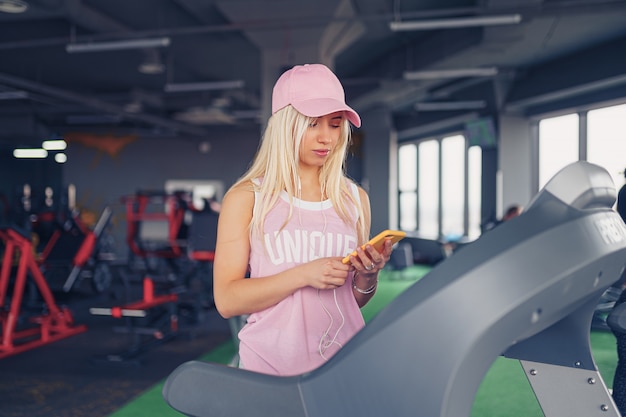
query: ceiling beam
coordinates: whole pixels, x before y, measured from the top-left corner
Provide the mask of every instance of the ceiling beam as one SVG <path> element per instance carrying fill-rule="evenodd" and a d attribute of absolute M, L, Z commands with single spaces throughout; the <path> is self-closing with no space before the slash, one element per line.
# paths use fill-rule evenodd
<path fill-rule="evenodd" d="M 144 113 L 132 113 L 127 111 L 122 107 L 97 99 L 54 87 L 53 87 L 17 77 L 8 74 L 0 73 L 0 83 L 20 89 L 34 92 L 70 102 L 77 103 L 93 109 L 107 113 L 121 116 L 124 120 L 130 120 L 139 121 L 151 125 L 165 128 L 195 136 L 207 137 L 208 133 L 206 129 L 164 118 Z"/>
<path fill-rule="evenodd" d="M 442 18 L 458 16 L 460 14 L 477 16 L 494 13 L 494 8 L 484 7 L 468 7 L 466 8 L 447 8 L 426 11 L 395 13 L 378 13 L 351 17 L 336 16 L 329 18 L 312 18 L 266 19 L 262 21 L 251 19 L 220 24 L 211 24 L 164 29 L 131 31 L 109 30 L 99 35 L 75 37 L 74 41 L 123 39 L 159 36 L 179 36 L 239 31 L 259 31 L 283 29 L 288 27 L 301 29 L 315 27 L 325 27 L 332 23 L 350 22 L 359 21 L 367 25 L 373 22 L 389 22 L 393 20 Z M 543 2 L 534 5 L 526 6 L 497 7 L 498 14 L 519 13 L 526 19 L 552 16 L 557 17 L 603 13 L 610 11 L 620 14 L 626 10 L 626 0 L 582 0 L 574 2 L 559 1 L 547 3 Z M 52 38 L 47 38 L 0 42 L 0 50 L 65 45 L 68 41 L 67 36 Z M 90 14 L 92 24 L 115 24 L 114 20 L 109 22 L 104 16 L 98 16 L 97 11 L 90 9 L 79 0 L 66 0 L 83 13 L 86 9 Z"/>

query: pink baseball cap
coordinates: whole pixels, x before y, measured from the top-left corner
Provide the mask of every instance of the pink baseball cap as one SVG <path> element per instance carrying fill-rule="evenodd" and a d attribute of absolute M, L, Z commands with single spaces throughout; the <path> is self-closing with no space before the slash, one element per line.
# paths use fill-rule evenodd
<path fill-rule="evenodd" d="M 318 117 L 342 110 L 350 122 L 358 128 L 362 124 L 359 115 L 345 103 L 345 95 L 344 90 L 338 78 L 329 68 L 322 64 L 306 64 L 304 65 L 297 65 L 283 73 L 277 81 L 273 89 L 272 102 L 272 115 L 276 112 L 290 104 L 301 113 L 309 117 Z"/>

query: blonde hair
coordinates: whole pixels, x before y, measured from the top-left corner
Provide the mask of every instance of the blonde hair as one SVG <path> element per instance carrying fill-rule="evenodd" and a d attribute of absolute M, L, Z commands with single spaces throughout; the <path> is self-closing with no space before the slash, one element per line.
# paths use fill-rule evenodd
<path fill-rule="evenodd" d="M 289 214 L 282 226 L 286 225 L 293 213 L 294 197 L 300 197 L 299 183 L 299 158 L 301 142 L 307 128 L 315 118 L 308 117 L 300 113 L 289 104 L 270 117 L 257 153 L 249 169 L 234 185 L 249 184 L 262 198 L 255 203 L 255 209 L 249 226 L 252 236 L 262 236 L 265 216 L 274 207 L 283 189 L 288 194 L 290 205 Z M 357 208 L 357 220 L 356 231 L 359 244 L 364 243 L 367 239 L 362 206 L 360 201 L 355 199 L 348 186 L 350 180 L 345 173 L 345 161 L 347 149 L 351 138 L 349 121 L 344 118 L 341 124 L 341 133 L 336 146 L 331 152 L 327 161 L 320 169 L 319 178 L 322 195 L 327 195 L 339 217 L 348 225 L 352 217 L 348 203 Z M 255 179 L 263 179 L 259 184 L 254 182 Z"/>

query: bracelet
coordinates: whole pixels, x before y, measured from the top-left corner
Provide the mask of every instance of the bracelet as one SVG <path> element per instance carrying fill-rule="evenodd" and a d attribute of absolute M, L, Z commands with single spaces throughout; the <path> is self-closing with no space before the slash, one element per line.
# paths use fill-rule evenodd
<path fill-rule="evenodd" d="M 378 282 L 378 277 L 375 282 L 372 286 L 365 290 L 363 290 L 357 287 L 355 280 L 356 276 L 356 274 L 355 274 L 352 279 L 352 288 L 361 294 L 365 294 L 365 295 L 373 293 L 377 286 Z"/>

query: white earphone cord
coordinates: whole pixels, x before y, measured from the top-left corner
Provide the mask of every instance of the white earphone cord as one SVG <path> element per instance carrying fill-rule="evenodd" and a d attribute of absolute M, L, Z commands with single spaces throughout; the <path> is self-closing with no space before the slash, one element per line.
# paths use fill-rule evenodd
<path fill-rule="evenodd" d="M 324 304 L 320 296 L 320 289 L 318 289 L 318 298 L 322 307 L 331 320 L 328 327 L 322 336 L 319 343 L 318 348 L 319 352 L 321 356 L 325 361 L 329 359 L 324 355 L 328 348 L 334 344 L 338 345 L 341 349 L 342 344 L 336 340 L 345 323 L 345 317 L 342 312 L 337 300 L 336 289 L 333 289 L 333 295 L 336 307 L 340 315 L 342 320 L 340 325 L 336 331 L 332 339 L 329 339 L 329 334 L 331 330 L 334 323 L 334 320 L 331 314 Z"/>
<path fill-rule="evenodd" d="M 335 304 L 342 320 L 332 339 L 329 339 L 329 334 L 334 323 L 334 320 L 332 315 L 323 302 L 320 295 L 320 288 L 317 292 L 318 299 L 323 309 L 328 316 L 330 320 L 329 326 L 323 334 L 318 345 L 318 350 L 321 357 L 325 360 L 329 359 L 324 355 L 328 348 L 334 344 L 335 344 L 342 348 L 342 344 L 336 340 L 345 323 L 345 317 L 341 309 L 337 300 L 336 289 L 333 289 L 333 296 Z M 299 223 L 302 227 L 301 207 L 302 197 L 301 182 L 298 177 L 298 182 L 297 197 L 300 201 L 298 204 L 298 215 Z M 324 225 L 322 233 L 325 234 L 327 226 L 327 220 L 324 207 L 323 206 L 323 193 L 321 189 L 321 196 L 320 205 L 324 221 Z"/>

